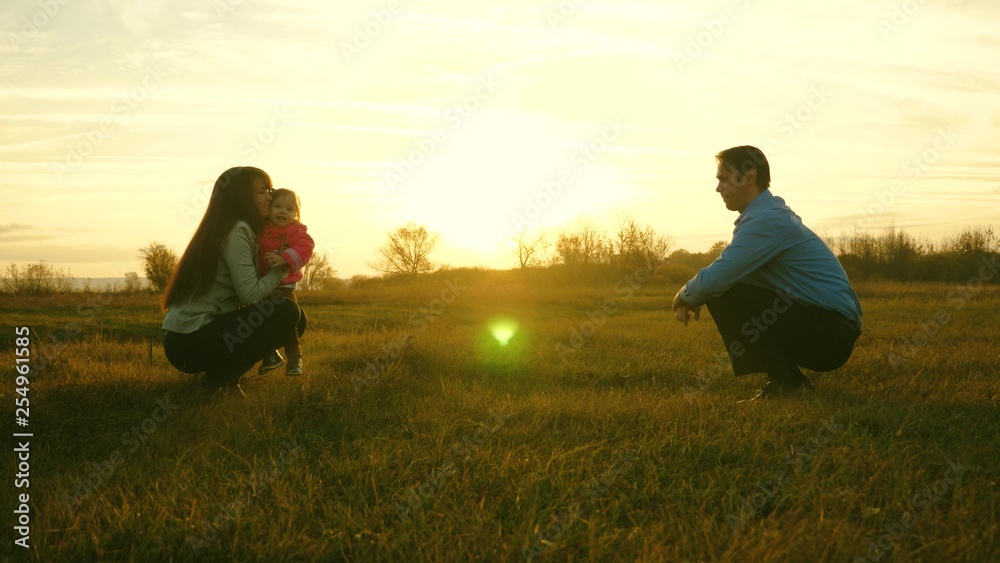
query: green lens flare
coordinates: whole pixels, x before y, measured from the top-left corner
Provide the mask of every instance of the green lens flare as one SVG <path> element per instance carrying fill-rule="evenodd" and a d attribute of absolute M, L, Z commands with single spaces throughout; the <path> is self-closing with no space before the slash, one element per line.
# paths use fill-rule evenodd
<path fill-rule="evenodd" d="M 511 338 L 515 335 L 518 329 L 518 324 L 512 320 L 508 319 L 500 319 L 492 322 L 490 326 L 490 330 L 493 336 L 501 346 L 506 346 Z"/>

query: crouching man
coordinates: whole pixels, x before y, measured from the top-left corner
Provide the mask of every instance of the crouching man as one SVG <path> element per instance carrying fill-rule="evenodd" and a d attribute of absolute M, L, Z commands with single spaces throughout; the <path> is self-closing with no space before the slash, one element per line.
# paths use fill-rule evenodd
<path fill-rule="evenodd" d="M 749 145 L 724 150 L 716 155 L 718 184 L 716 189 L 728 209 L 739 213 L 731 241 L 714 262 L 701 270 L 677 292 L 672 305 L 675 317 L 686 325 L 692 315 L 698 320 L 702 304 L 707 306 L 725 344 L 736 376 L 762 372 L 767 373 L 768 381 L 755 398 L 797 394 L 813 388 L 799 367 L 823 372 L 837 369 L 847 361 L 861 332 L 861 307 L 843 268 L 833 253 L 780 198 L 770 193 L 770 174 L 768 162 L 760 150 Z"/>

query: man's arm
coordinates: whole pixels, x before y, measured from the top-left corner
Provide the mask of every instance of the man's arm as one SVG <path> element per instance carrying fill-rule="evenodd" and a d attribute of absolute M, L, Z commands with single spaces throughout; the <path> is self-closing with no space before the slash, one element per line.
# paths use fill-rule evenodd
<path fill-rule="evenodd" d="M 700 270 L 678 293 L 680 300 L 689 306 L 702 305 L 714 297 L 723 293 L 777 256 L 787 248 L 787 235 L 779 221 L 774 218 L 749 218 L 739 224 L 735 230 L 733 239 L 712 264 Z"/>

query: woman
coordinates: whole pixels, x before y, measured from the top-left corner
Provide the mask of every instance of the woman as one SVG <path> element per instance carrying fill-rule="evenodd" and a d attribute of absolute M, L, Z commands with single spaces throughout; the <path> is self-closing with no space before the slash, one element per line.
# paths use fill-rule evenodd
<path fill-rule="evenodd" d="M 206 373 L 202 385 L 208 389 L 237 387 L 240 376 L 273 350 L 284 344 L 293 328 L 301 337 L 306 325 L 306 316 L 297 304 L 274 291 L 287 273 L 283 268 L 273 268 L 260 278 L 256 264 L 257 247 L 255 237 L 265 226 L 269 212 L 272 186 L 270 178 L 263 170 L 251 167 L 236 167 L 224 172 L 216 182 L 206 213 L 174 272 L 163 296 L 163 309 L 166 313 L 162 328 L 166 331 L 163 350 L 171 364 L 184 373 Z"/>

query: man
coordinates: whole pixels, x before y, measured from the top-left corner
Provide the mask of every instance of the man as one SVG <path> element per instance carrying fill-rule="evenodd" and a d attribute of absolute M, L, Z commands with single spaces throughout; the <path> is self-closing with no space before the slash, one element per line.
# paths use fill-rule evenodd
<path fill-rule="evenodd" d="M 676 318 L 687 326 L 691 314 L 699 320 L 701 305 L 707 306 L 726 346 L 736 376 L 765 371 L 769 381 L 755 398 L 764 398 L 796 394 L 813 388 L 798 366 L 817 371 L 833 371 L 846 362 L 861 331 L 861 307 L 844 271 L 833 253 L 780 198 L 771 194 L 769 165 L 762 152 L 753 146 L 738 146 L 717 153 L 717 188 L 727 208 L 739 212 L 732 240 L 713 263 L 701 270 L 678 291 L 671 304 Z"/>

